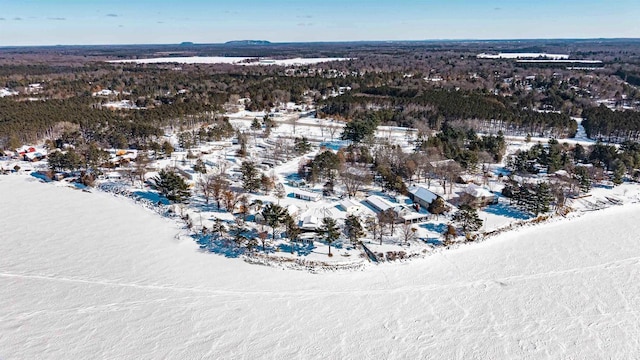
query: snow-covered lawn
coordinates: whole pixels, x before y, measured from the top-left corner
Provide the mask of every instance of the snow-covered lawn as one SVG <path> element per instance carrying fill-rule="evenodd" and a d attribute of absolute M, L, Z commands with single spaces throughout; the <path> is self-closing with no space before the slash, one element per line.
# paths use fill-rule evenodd
<path fill-rule="evenodd" d="M 445 251 L 415 261 L 371 266 L 364 271 L 315 274 L 253 265 L 201 251 L 193 241 L 175 237 L 181 230 L 172 222 L 126 199 L 95 191 L 91 193 L 40 183 L 33 177 L 12 175 L 0 176 L 0 359 L 63 358 L 67 359 L 92 358 L 128 359 L 153 358 L 191 359 L 212 358 L 279 358 L 322 359 L 353 358 L 512 359 L 517 358 L 632 359 L 640 352 L 640 286 L 639 205 L 629 204 L 535 227 L 527 227 L 483 242 Z"/>

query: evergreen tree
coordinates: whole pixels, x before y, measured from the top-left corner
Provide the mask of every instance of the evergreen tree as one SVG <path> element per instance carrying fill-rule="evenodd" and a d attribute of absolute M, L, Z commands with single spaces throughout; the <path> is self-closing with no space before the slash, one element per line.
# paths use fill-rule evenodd
<path fill-rule="evenodd" d="M 243 190 L 250 192 L 254 192 L 260 189 L 261 183 L 261 175 L 253 162 L 249 161 L 244 161 L 241 165 L 241 178 L 243 185 Z"/>
<path fill-rule="evenodd" d="M 553 197 L 548 183 L 542 182 L 536 185 L 535 189 L 535 193 L 534 200 L 531 206 L 531 210 L 536 216 L 540 213 L 544 213 L 549 211 L 551 200 L 552 202 Z"/>
<path fill-rule="evenodd" d="M 311 145 L 306 137 L 302 136 L 304 137 L 294 139 L 294 151 L 297 155 L 301 155 L 306 153 L 310 151 L 311 149 Z"/>
<path fill-rule="evenodd" d="M 288 215 L 287 211 L 282 206 L 275 204 L 270 203 L 265 206 L 261 213 L 267 225 L 269 225 L 272 229 L 272 239 L 276 240 L 275 239 L 275 234 L 276 230 L 280 225 L 284 224 L 287 219 Z"/>
<path fill-rule="evenodd" d="M 251 130 L 256 131 L 260 130 L 261 129 L 261 125 L 259 119 L 254 117 L 254 118 L 251 124 Z"/>
<path fill-rule="evenodd" d="M 615 185 L 619 185 L 623 183 L 624 177 L 627 171 L 625 164 L 621 161 L 617 160 L 613 162 L 613 177 L 612 181 Z"/>
<path fill-rule="evenodd" d="M 182 177 L 172 170 L 163 170 L 153 179 L 159 192 L 169 200 L 178 203 L 183 203 L 187 202 L 191 194 L 189 188 L 189 186 Z"/>
<path fill-rule="evenodd" d="M 359 119 L 350 121 L 346 124 L 341 137 L 342 140 L 348 140 L 354 143 L 358 143 L 368 137 L 373 135 L 377 128 L 379 122 L 370 116 L 364 119 Z"/>
<path fill-rule="evenodd" d="M 294 251 L 294 244 L 296 244 L 299 239 L 300 234 L 301 230 L 298 225 L 294 218 L 290 215 L 288 213 L 285 221 L 286 233 L 287 231 L 287 236 L 292 244 L 291 245 L 291 252 L 293 255 Z"/>
<path fill-rule="evenodd" d="M 586 167 L 584 166 L 578 166 L 575 168 L 575 172 L 574 176 L 578 183 L 580 190 L 585 193 L 589 191 L 591 187 L 591 181 L 589 173 Z"/>
<path fill-rule="evenodd" d="M 482 226 L 483 221 L 478 217 L 477 210 L 467 205 L 463 205 L 459 207 L 459 211 L 454 214 L 453 219 L 461 228 L 464 233 L 468 236 L 471 232 L 479 230 Z"/>
<path fill-rule="evenodd" d="M 331 244 L 339 238 L 340 234 L 339 229 L 335 220 L 329 217 L 323 218 L 321 227 L 317 231 L 322 234 L 324 239 L 329 246 L 329 251 L 328 256 L 333 256 L 331 252 Z"/>
<path fill-rule="evenodd" d="M 355 244 L 358 243 L 358 240 L 365 235 L 363 227 L 358 217 L 352 214 L 346 217 L 345 224 L 345 231 L 351 242 Z"/>
<path fill-rule="evenodd" d="M 164 141 L 161 148 L 165 156 L 170 157 L 174 150 L 174 148 L 169 141 Z"/>
<path fill-rule="evenodd" d="M 193 170 L 202 174 L 206 174 L 207 172 L 206 166 L 203 160 L 199 158 L 198 158 L 193 166 Z"/>

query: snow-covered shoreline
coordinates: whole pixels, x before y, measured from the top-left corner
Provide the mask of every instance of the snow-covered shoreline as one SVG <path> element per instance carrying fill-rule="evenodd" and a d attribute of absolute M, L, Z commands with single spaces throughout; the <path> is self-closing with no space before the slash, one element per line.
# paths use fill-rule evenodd
<path fill-rule="evenodd" d="M 320 276 L 301 271 L 285 271 L 203 253 L 194 242 L 174 237 L 181 230 L 176 224 L 129 201 L 99 192 L 87 193 L 38 183 L 35 178 L 11 175 L 0 177 L 0 196 L 2 200 L 0 282 L 4 296 L 0 297 L 0 355 L 2 359 L 35 358 L 172 358 L 195 359 L 209 357 L 240 358 L 434 358 L 604 358 L 631 359 L 639 352 L 637 315 L 640 299 L 637 283 L 640 279 L 640 244 L 637 240 L 639 205 L 630 203 L 539 226 L 524 227 L 480 243 L 440 252 L 423 260 L 371 267 L 366 271 L 330 272 Z"/>

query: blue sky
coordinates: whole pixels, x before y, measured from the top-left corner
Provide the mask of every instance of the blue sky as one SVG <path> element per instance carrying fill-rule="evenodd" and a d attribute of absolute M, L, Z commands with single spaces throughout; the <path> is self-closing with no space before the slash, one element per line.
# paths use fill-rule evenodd
<path fill-rule="evenodd" d="M 434 0 L 315 0 L 311 1 L 289 0 L 171 0 L 0 0 L 0 46 L 17 45 L 177 43 L 184 41 L 200 43 L 214 43 L 243 39 L 264 39 L 272 42 L 378 40 L 476 39 L 640 37 L 640 0 L 634 0 Z"/>

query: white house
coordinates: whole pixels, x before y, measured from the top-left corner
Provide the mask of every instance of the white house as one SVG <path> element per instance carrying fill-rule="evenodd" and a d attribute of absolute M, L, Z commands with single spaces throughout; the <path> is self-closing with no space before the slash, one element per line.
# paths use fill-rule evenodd
<path fill-rule="evenodd" d="M 360 214 L 363 210 L 363 208 L 362 204 L 358 202 L 348 198 L 343 200 L 339 203 L 340 206 L 347 214 L 352 215 Z"/>
<path fill-rule="evenodd" d="M 329 207 L 322 207 L 310 209 L 304 212 L 301 216 L 302 222 L 301 226 L 300 226 L 302 230 L 314 231 L 322 225 L 323 218 L 328 217 L 338 221 L 344 220 L 345 216 L 344 212 L 339 211 L 337 208 L 328 206 Z"/>
<path fill-rule="evenodd" d="M 292 197 L 299 199 L 309 201 L 318 201 L 322 198 L 321 194 L 308 191 L 306 191 L 298 189 L 294 189 L 291 194 L 294 196 Z"/>
<path fill-rule="evenodd" d="M 486 206 L 493 203 L 497 203 L 497 196 L 487 189 L 483 187 L 474 184 L 470 184 L 465 188 L 464 193 L 465 197 L 467 197 L 467 201 L 471 206 L 480 207 Z"/>
<path fill-rule="evenodd" d="M 367 197 L 365 201 L 378 212 L 383 212 L 389 209 L 399 210 L 402 206 L 399 204 L 395 204 L 379 196 L 375 195 L 370 195 L 372 196 Z"/>

